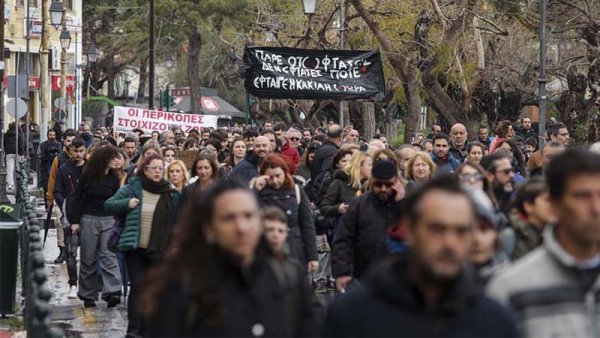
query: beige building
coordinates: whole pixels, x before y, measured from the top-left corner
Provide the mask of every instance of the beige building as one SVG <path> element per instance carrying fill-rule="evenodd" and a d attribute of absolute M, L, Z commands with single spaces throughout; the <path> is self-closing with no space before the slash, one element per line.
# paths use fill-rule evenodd
<path fill-rule="evenodd" d="M 30 26 L 29 39 L 30 43 L 29 52 L 29 98 L 28 103 L 30 120 L 40 125 L 41 120 L 40 73 L 40 51 L 42 27 L 41 0 L 5 0 L 5 48 L 10 49 L 10 58 L 5 59 L 5 72 L 4 86 L 8 84 L 7 77 L 17 74 L 25 75 L 27 71 L 27 2 L 29 6 L 29 18 Z M 49 57 L 50 103 L 52 113 L 51 121 L 61 118 L 66 120 L 69 127 L 75 126 L 81 113 L 81 86 L 77 83 L 83 83 L 80 68 L 82 61 L 82 0 L 63 0 L 66 10 L 65 14 L 67 29 L 71 35 L 71 43 L 67 53 L 66 71 L 67 75 L 67 97 L 66 114 L 55 107 L 55 102 L 60 96 L 61 80 L 60 76 L 61 60 L 61 47 L 59 37 L 62 27 L 57 29 L 49 24 Z M 14 120 L 6 112 L 5 119 L 5 125 Z M 4 90 L 4 103 L 8 101 L 8 91 Z M 40 126 L 44 129 L 48 126 Z"/>

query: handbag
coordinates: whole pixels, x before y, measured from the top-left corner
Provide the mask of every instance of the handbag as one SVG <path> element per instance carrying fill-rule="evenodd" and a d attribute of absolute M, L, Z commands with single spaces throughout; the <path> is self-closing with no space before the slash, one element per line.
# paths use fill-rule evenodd
<path fill-rule="evenodd" d="M 124 226 L 125 226 L 126 214 L 123 216 L 115 217 L 115 221 L 110 231 L 110 235 L 107 244 L 107 249 L 112 252 L 115 253 L 119 252 L 118 245 Z M 131 185 L 127 185 L 129 194 L 129 199 L 137 197 L 136 196 Z"/>

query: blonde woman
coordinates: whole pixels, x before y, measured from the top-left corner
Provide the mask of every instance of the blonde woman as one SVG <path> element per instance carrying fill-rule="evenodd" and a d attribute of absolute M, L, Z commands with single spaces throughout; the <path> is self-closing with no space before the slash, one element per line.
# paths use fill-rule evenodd
<path fill-rule="evenodd" d="M 407 169 L 407 176 L 408 182 L 406 186 L 407 195 L 409 194 L 428 181 L 433 177 L 433 173 L 435 172 L 436 166 L 433 162 L 429 154 L 422 152 L 417 152 L 411 159 L 408 164 Z"/>
<path fill-rule="evenodd" d="M 365 152 L 358 152 L 352 155 L 349 163 L 345 168 L 336 170 L 333 175 L 333 179 L 320 206 L 320 210 L 323 215 L 327 217 L 338 218 L 347 212 L 349 204 L 354 198 L 358 197 L 365 182 L 370 178 L 373 161 L 372 157 Z"/>
<path fill-rule="evenodd" d="M 173 184 L 176 189 L 181 192 L 185 186 L 187 181 L 189 180 L 189 174 L 187 170 L 186 166 L 184 162 L 180 160 L 175 160 L 169 164 L 165 173 L 166 179 L 172 184 Z"/>

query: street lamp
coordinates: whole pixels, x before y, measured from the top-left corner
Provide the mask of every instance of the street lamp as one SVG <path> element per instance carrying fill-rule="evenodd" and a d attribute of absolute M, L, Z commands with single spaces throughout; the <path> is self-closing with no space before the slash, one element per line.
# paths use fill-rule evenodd
<path fill-rule="evenodd" d="M 168 52 L 166 58 L 166 67 L 170 69 L 173 68 L 174 64 L 174 58 L 172 53 L 170 52 Z"/>
<path fill-rule="evenodd" d="M 57 30 L 62 23 L 65 10 L 61 1 L 53 1 L 49 9 L 50 14 L 51 18 L 51 23 L 55 28 Z"/>
<path fill-rule="evenodd" d="M 305 14 L 310 15 L 315 14 L 318 0 L 302 0 L 303 9 Z"/>
<path fill-rule="evenodd" d="M 64 29 L 61 32 L 60 37 L 60 41 L 62 49 L 68 50 L 70 46 L 71 40 L 71 36 L 68 30 Z"/>
<path fill-rule="evenodd" d="M 98 57 L 97 50 L 95 44 L 93 44 L 89 47 L 87 57 L 88 55 L 88 61 L 91 63 L 95 63 L 97 60 L 97 55 Z"/>

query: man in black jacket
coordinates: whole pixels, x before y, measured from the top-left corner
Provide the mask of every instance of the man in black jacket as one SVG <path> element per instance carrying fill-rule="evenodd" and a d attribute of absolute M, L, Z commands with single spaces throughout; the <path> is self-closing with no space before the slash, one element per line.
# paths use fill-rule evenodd
<path fill-rule="evenodd" d="M 18 160 L 19 156 L 24 156 L 26 152 L 25 139 L 25 135 L 22 127 L 22 123 L 21 119 L 18 123 L 18 139 L 17 136 L 17 125 L 14 121 L 9 125 L 8 129 L 4 135 L 4 148 L 6 157 L 7 179 L 7 187 L 9 191 L 15 191 L 15 168 L 18 164 Z M 17 143 L 18 145 L 18 155 L 17 152 Z"/>
<path fill-rule="evenodd" d="M 44 191 L 44 196 L 48 195 L 47 194 L 47 190 L 51 167 L 55 157 L 59 155 L 62 151 L 62 147 L 61 143 L 56 140 L 56 134 L 53 129 L 49 129 L 47 133 L 47 140 L 41 143 L 40 146 L 39 151 L 41 163 L 41 179 L 40 184 Z"/>
<path fill-rule="evenodd" d="M 384 258 L 361 285 L 332 303 L 326 319 L 324 337 L 389 337 L 517 337 L 518 333 L 513 315 L 499 304 L 487 298 L 478 290 L 465 267 L 469 259 L 473 243 L 473 229 L 476 219 L 472 201 L 460 188 L 456 179 L 448 176 L 442 176 L 427 184 L 408 198 L 405 205 L 405 213 L 400 221 L 405 228 L 410 249 L 407 254 L 400 254 Z"/>
<path fill-rule="evenodd" d="M 67 269 L 69 280 L 70 290 L 67 298 L 73 299 L 77 299 L 77 251 L 79 243 L 79 236 L 71 232 L 70 224 L 66 218 L 65 205 L 66 201 L 75 191 L 78 182 L 82 174 L 85 161 L 86 149 L 85 142 L 81 137 L 73 139 L 69 148 L 71 156 L 67 162 L 61 165 L 56 175 L 56 181 L 54 187 L 54 196 L 56 203 L 62 211 L 61 224 L 63 228 L 65 248 L 61 248 L 61 252 L 65 251 Z"/>
<path fill-rule="evenodd" d="M 348 283 L 354 278 L 361 278 L 374 262 L 386 254 L 386 245 L 387 227 L 396 224 L 400 210 L 400 201 L 404 198 L 405 192 L 399 179 L 397 166 L 391 161 L 380 160 L 375 163 L 372 170 L 372 190 L 364 194 L 352 202 L 347 211 L 341 219 L 332 248 L 332 264 L 333 274 L 336 279 L 336 288 L 340 290 L 345 289 Z"/>
<path fill-rule="evenodd" d="M 332 160 L 339 148 L 342 142 L 342 134 L 343 130 L 337 123 L 332 125 L 327 128 L 327 139 L 318 150 L 313 161 L 311 172 L 311 181 L 309 186 L 310 188 L 306 190 L 308 192 L 310 200 L 314 201 L 319 191 L 321 181 L 326 172 L 331 171 L 333 165 Z"/>

